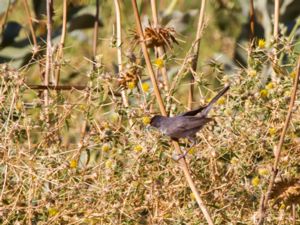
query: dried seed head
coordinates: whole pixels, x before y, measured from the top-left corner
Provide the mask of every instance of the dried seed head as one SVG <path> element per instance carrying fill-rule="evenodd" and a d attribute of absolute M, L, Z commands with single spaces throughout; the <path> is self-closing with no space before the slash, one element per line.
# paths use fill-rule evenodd
<path fill-rule="evenodd" d="M 282 204 L 286 205 L 286 206 L 294 204 L 299 204 L 300 200 L 300 183 L 299 179 L 286 179 L 288 180 L 283 180 L 279 182 L 275 183 L 275 184 L 272 190 L 270 197 L 271 198 L 275 200 L 273 205 L 277 205 Z"/>

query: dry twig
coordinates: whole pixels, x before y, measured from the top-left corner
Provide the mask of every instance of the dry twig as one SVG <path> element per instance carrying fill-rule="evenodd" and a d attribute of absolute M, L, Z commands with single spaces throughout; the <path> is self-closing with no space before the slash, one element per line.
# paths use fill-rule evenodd
<path fill-rule="evenodd" d="M 275 156 L 275 158 L 272 170 L 272 174 L 270 178 L 268 187 L 266 193 L 262 193 L 261 202 L 259 212 L 259 219 L 258 224 L 261 225 L 263 224 L 266 217 L 266 212 L 268 203 L 272 189 L 274 185 L 275 179 L 278 173 L 280 158 L 281 153 L 284 140 L 290 121 L 291 120 L 292 112 L 295 101 L 298 88 L 300 69 L 300 57 L 299 57 L 297 65 L 296 74 L 296 76 L 294 80 L 293 91 L 292 89 L 291 97 L 287 114 L 283 129 L 281 133 L 280 139 L 276 149 Z"/>
<path fill-rule="evenodd" d="M 199 17 L 198 23 L 196 36 L 194 49 L 193 50 L 192 68 L 191 68 L 193 72 L 196 72 L 197 70 L 198 59 L 200 47 L 200 42 L 203 30 L 204 22 L 204 14 L 205 10 L 206 0 L 202 0 L 201 3 Z M 195 81 L 193 74 L 190 75 L 192 76 L 191 79 L 189 88 L 188 103 L 188 109 L 192 109 L 192 105 L 194 101 L 194 79 Z"/>
<path fill-rule="evenodd" d="M 152 82 L 154 89 L 155 95 L 159 105 L 160 110 L 162 115 L 167 116 L 167 114 L 158 88 L 157 83 L 155 76 L 150 59 L 145 41 L 145 39 L 142 28 L 140 18 L 137 7 L 137 4 L 135 0 L 132 0 L 132 4 L 136 21 L 138 33 L 140 37 L 141 41 L 141 45 L 143 53 L 146 63 L 150 78 Z M 213 221 L 208 210 L 198 192 L 194 182 L 189 171 L 188 166 L 184 158 L 181 158 L 179 161 L 187 181 L 191 189 L 194 194 L 198 204 L 205 218 L 209 225 L 213 225 Z M 180 148 L 178 142 L 174 141 L 172 141 L 172 143 L 177 153 L 177 154 L 181 154 Z"/>

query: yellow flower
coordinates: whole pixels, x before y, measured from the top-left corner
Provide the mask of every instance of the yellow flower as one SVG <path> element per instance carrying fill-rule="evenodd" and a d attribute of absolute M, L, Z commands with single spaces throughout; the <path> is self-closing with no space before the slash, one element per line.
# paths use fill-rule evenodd
<path fill-rule="evenodd" d="M 226 110 L 225 108 L 224 114 L 227 116 L 231 116 L 232 114 L 232 110 L 228 108 Z"/>
<path fill-rule="evenodd" d="M 268 90 L 264 89 L 263 88 L 260 92 L 260 96 L 263 98 L 266 98 L 268 95 Z"/>
<path fill-rule="evenodd" d="M 261 49 L 265 48 L 266 43 L 264 39 L 259 39 L 258 43 L 258 47 Z"/>
<path fill-rule="evenodd" d="M 163 59 L 159 58 L 158 58 L 154 60 L 154 64 L 157 68 L 161 69 L 162 67 L 163 69 L 164 63 Z"/>
<path fill-rule="evenodd" d="M 137 145 L 134 147 L 134 151 L 139 152 L 143 150 L 143 147 L 141 145 Z"/>
<path fill-rule="evenodd" d="M 101 149 L 103 150 L 101 151 L 108 152 L 110 149 L 110 145 L 106 143 L 106 144 L 103 145 Z"/>
<path fill-rule="evenodd" d="M 284 93 L 284 97 L 290 97 L 291 93 L 290 91 L 285 91 Z"/>
<path fill-rule="evenodd" d="M 260 180 L 258 176 L 257 176 L 253 178 L 251 182 L 254 187 L 256 187 L 260 184 Z"/>
<path fill-rule="evenodd" d="M 255 77 L 257 75 L 257 71 L 252 69 L 248 71 L 248 75 L 252 77 Z"/>
<path fill-rule="evenodd" d="M 208 103 L 213 99 L 210 97 L 206 99 L 206 103 L 207 101 Z"/>
<path fill-rule="evenodd" d="M 113 112 L 110 114 L 110 118 L 112 122 L 117 122 L 119 120 L 120 116 L 117 112 Z"/>
<path fill-rule="evenodd" d="M 296 71 L 293 71 L 289 74 L 292 79 L 294 79 L 296 76 Z"/>
<path fill-rule="evenodd" d="M 231 164 L 233 165 L 237 165 L 239 161 L 240 160 L 236 157 L 233 157 L 230 161 Z"/>
<path fill-rule="evenodd" d="M 129 81 L 127 85 L 130 90 L 132 90 L 136 87 L 136 83 L 132 81 L 130 83 Z"/>
<path fill-rule="evenodd" d="M 269 175 L 269 170 L 265 168 L 259 168 L 258 170 L 258 174 L 262 176 L 266 176 Z"/>
<path fill-rule="evenodd" d="M 16 102 L 16 107 L 17 111 L 21 111 L 23 107 L 23 105 L 22 100 L 21 102 L 20 100 Z"/>
<path fill-rule="evenodd" d="M 150 88 L 149 84 L 147 83 L 142 83 L 142 89 L 144 92 L 148 92 Z"/>
<path fill-rule="evenodd" d="M 80 106 L 79 104 L 79 109 L 83 111 L 85 111 L 87 109 L 87 105 L 85 104 L 81 104 Z"/>
<path fill-rule="evenodd" d="M 58 210 L 55 208 L 49 208 L 48 211 L 48 213 L 50 217 L 54 216 L 58 214 Z"/>
<path fill-rule="evenodd" d="M 218 99 L 217 103 L 218 105 L 222 105 L 225 104 L 225 98 L 223 97 L 219 99 Z"/>
<path fill-rule="evenodd" d="M 111 169 L 113 165 L 113 164 L 112 160 L 107 160 L 105 163 L 105 167 L 109 169 Z"/>
<path fill-rule="evenodd" d="M 189 149 L 188 152 L 188 153 L 192 155 L 196 153 L 196 149 L 197 148 L 193 147 Z"/>
<path fill-rule="evenodd" d="M 283 203 L 282 202 L 279 208 L 280 210 L 284 210 L 286 207 L 287 206 Z"/>
<path fill-rule="evenodd" d="M 271 82 L 270 82 L 266 85 L 266 89 L 268 89 L 269 90 L 274 88 L 275 86 L 275 84 Z"/>
<path fill-rule="evenodd" d="M 106 121 L 105 121 L 101 123 L 101 126 L 104 128 L 109 128 L 109 123 Z"/>
<path fill-rule="evenodd" d="M 190 196 L 191 200 L 195 200 L 196 199 L 194 193 L 190 193 Z"/>
<path fill-rule="evenodd" d="M 272 136 L 276 134 L 276 128 L 272 127 L 273 128 L 269 128 L 269 134 Z"/>
<path fill-rule="evenodd" d="M 72 159 L 69 164 L 69 167 L 73 169 L 76 168 L 77 168 L 77 160 L 73 159 Z"/>
<path fill-rule="evenodd" d="M 143 117 L 142 120 L 144 125 L 146 125 L 150 124 L 151 119 L 148 117 Z"/>

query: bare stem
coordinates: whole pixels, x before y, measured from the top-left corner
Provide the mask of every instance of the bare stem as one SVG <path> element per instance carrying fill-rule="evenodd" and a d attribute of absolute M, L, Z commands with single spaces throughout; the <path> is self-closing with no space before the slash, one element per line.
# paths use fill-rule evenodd
<path fill-rule="evenodd" d="M 27 17 L 28 22 L 30 29 L 32 39 L 33 43 L 33 54 L 32 58 L 34 59 L 38 52 L 39 52 L 40 48 L 39 44 L 38 46 L 36 35 L 33 26 L 32 22 L 32 18 L 29 7 L 28 2 L 27 0 L 23 0 L 23 3 Z M 43 74 L 45 74 L 41 71 L 43 71 L 43 63 L 42 65 L 41 61 L 38 61 L 40 73 L 41 75 L 41 80 L 44 80 Z"/>
<path fill-rule="evenodd" d="M 254 5 L 253 0 L 250 0 L 250 33 L 251 31 L 250 38 L 250 44 L 252 43 L 255 35 L 255 18 Z"/>
<path fill-rule="evenodd" d="M 295 225 L 296 223 L 296 206 L 293 202 L 292 207 L 292 225 Z"/>
<path fill-rule="evenodd" d="M 273 35 L 275 39 L 276 41 L 278 37 L 279 19 L 279 7 L 280 3 L 279 0 L 275 0 L 274 15 L 274 26 Z"/>
<path fill-rule="evenodd" d="M 122 56 L 122 39 L 121 22 L 121 18 L 120 9 L 119 0 L 114 0 L 115 9 L 116 19 L 117 34 L 116 35 L 117 54 L 118 64 L 118 70 L 119 74 L 123 71 Z M 126 107 L 130 106 L 129 105 L 125 90 L 122 90 L 121 93 L 123 104 Z M 133 123 L 131 119 L 129 119 L 129 124 L 132 125 Z"/>
<path fill-rule="evenodd" d="M 300 56 L 298 60 L 296 76 L 294 80 L 293 90 L 292 92 L 288 110 L 286 118 L 283 129 L 281 133 L 280 139 L 276 149 L 275 156 L 275 158 L 272 170 L 272 174 L 270 178 L 268 188 L 266 192 L 266 194 L 262 193 L 262 198 L 264 198 L 260 205 L 260 216 L 258 224 L 261 225 L 264 223 L 264 220 L 266 216 L 266 211 L 271 191 L 275 181 L 275 179 L 278 173 L 278 166 L 280 161 L 280 157 L 285 136 L 291 119 L 293 107 L 295 102 L 298 87 L 300 70 Z"/>
<path fill-rule="evenodd" d="M 154 88 L 154 92 L 159 105 L 160 110 L 162 115 L 166 116 L 167 115 L 158 87 L 154 72 L 147 49 L 145 42 L 145 40 L 142 28 L 140 18 L 137 7 L 137 4 L 135 0 L 132 0 L 132 4 L 134 12 L 137 28 L 138 33 L 140 37 L 141 45 L 143 53 L 151 81 Z M 183 171 L 187 181 L 191 189 L 194 194 L 198 204 L 205 218 L 209 225 L 213 225 L 213 222 L 209 213 L 209 212 L 201 198 L 194 183 L 192 179 L 189 171 L 188 166 L 184 158 L 183 158 L 179 160 L 179 162 Z M 177 153 L 179 154 L 181 153 L 180 148 L 178 142 L 174 141 L 172 141 L 172 143 Z"/>
<path fill-rule="evenodd" d="M 151 5 L 152 15 L 154 23 L 154 27 L 157 28 L 159 24 L 158 23 L 158 18 L 157 11 L 156 0 L 151 0 Z M 161 74 L 162 72 L 163 84 L 166 91 L 169 91 L 169 83 L 167 74 L 167 70 L 165 65 L 163 65 L 161 69 L 160 67 Z M 158 54 L 159 58 L 163 58 L 165 54 L 165 52 L 163 48 L 161 47 L 155 47 L 155 50 Z"/>
<path fill-rule="evenodd" d="M 66 33 L 67 15 L 67 0 L 64 0 L 63 3 L 63 20 L 62 33 L 59 47 L 56 59 L 56 62 L 59 62 L 56 69 L 55 85 L 57 86 L 59 84 L 61 68 L 61 63 L 60 63 L 62 59 L 63 55 L 63 50 L 65 41 Z"/>
<path fill-rule="evenodd" d="M 44 81 L 44 85 L 49 85 L 49 77 L 51 72 L 52 58 L 52 44 L 51 40 L 52 28 L 52 16 L 53 4 L 52 0 L 47 0 L 47 42 L 46 64 L 46 65 Z M 47 108 L 49 104 L 49 94 L 48 90 L 45 90 L 44 93 L 44 103 L 47 110 Z"/>
<path fill-rule="evenodd" d="M 4 16 L 2 16 L 1 21 L 0 19 L 1 25 L 0 32 L 4 32 L 2 31 L 6 28 L 5 27 L 8 17 L 11 2 L 9 0 L 6 11 L 5 12 Z"/>
<path fill-rule="evenodd" d="M 37 42 L 36 36 L 33 28 L 31 15 L 30 12 L 27 0 L 23 0 L 23 4 L 25 9 L 25 11 L 27 15 L 29 25 L 32 39 L 33 41 L 34 49 L 33 54 L 36 54 L 38 52 L 39 48 Z"/>
<path fill-rule="evenodd" d="M 96 0 L 96 13 L 94 23 L 94 28 L 93 45 L 93 70 L 97 69 L 96 68 L 96 64 L 95 61 L 96 63 L 97 47 L 98 34 L 99 20 L 99 0 Z"/>
<path fill-rule="evenodd" d="M 274 13 L 274 25 L 273 29 L 274 45 L 274 59 L 273 63 L 277 63 L 278 59 L 278 53 L 277 49 L 279 33 L 279 8 L 280 4 L 279 0 L 275 0 Z"/>
<path fill-rule="evenodd" d="M 202 34 L 204 22 L 204 14 L 205 10 L 206 0 L 202 0 L 201 3 L 199 17 L 197 29 L 196 39 L 195 41 L 196 43 L 194 47 L 193 53 L 192 68 L 193 72 L 197 71 L 197 65 L 200 47 L 200 42 Z M 188 109 L 191 109 L 194 101 L 194 77 L 192 73 L 192 77 L 191 79 L 189 88 L 188 105 Z"/>
<path fill-rule="evenodd" d="M 162 98 L 160 94 L 153 68 L 152 67 L 151 61 L 149 56 L 145 42 L 145 38 L 143 32 L 141 23 L 138 11 L 137 5 L 135 0 L 132 0 L 132 3 L 134 11 L 135 18 L 137 25 L 137 30 L 140 37 L 140 41 L 143 53 L 146 63 L 149 74 L 153 87 L 155 95 L 157 99 L 160 110 L 162 114 L 166 116 L 167 115 L 166 112 Z"/>

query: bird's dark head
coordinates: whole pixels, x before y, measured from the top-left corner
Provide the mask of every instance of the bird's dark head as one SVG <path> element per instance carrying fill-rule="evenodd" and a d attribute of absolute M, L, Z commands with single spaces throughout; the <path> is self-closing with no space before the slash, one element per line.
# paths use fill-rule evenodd
<path fill-rule="evenodd" d="M 161 127 L 162 120 L 164 119 L 164 116 L 156 115 L 152 117 L 150 123 L 150 125 L 154 127 L 159 128 Z"/>

